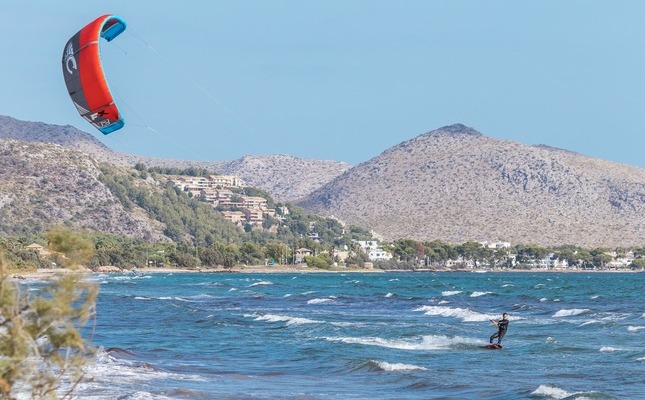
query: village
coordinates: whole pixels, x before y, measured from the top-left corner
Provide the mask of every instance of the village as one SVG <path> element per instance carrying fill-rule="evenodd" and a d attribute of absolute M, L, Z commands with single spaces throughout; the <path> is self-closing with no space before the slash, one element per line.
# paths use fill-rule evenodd
<path fill-rule="evenodd" d="M 582 260 L 569 261 L 570 259 L 559 257 L 552 252 L 540 257 L 520 257 L 512 252 L 512 246 L 510 242 L 495 241 L 491 242 L 484 241 L 479 243 L 483 249 L 489 250 L 490 256 L 483 259 L 463 255 L 433 262 L 426 257 L 414 257 L 415 270 L 431 267 L 439 267 L 450 270 L 463 269 L 468 270 L 523 269 L 538 270 L 571 271 L 587 269 L 604 270 L 625 270 L 642 269 L 642 258 L 637 257 L 633 251 L 622 252 L 608 251 L 602 256 L 602 262 L 597 265 L 586 263 Z M 241 229 L 261 229 L 268 218 L 282 220 L 289 214 L 289 209 L 285 206 L 270 209 L 267 199 L 257 196 L 248 196 L 235 192 L 246 187 L 245 182 L 237 176 L 227 175 L 212 175 L 208 176 L 181 176 L 172 180 L 174 186 L 209 204 L 223 215 L 224 219 L 233 223 Z M 391 246 L 378 240 L 357 240 L 353 242 L 370 260 L 362 265 L 366 269 L 372 269 L 376 263 L 391 262 L 395 256 L 388 250 Z M 292 259 L 294 264 L 304 264 L 307 257 L 316 256 L 315 250 L 302 247 L 292 249 L 293 255 Z M 345 260 L 351 255 L 352 249 L 342 248 L 332 250 L 331 258 L 337 260 L 334 266 L 345 265 Z M 308 233 L 309 240 L 318 241 L 317 233 Z M 266 265 L 273 265 L 276 260 L 266 260 Z M 267 228 L 275 230 L 277 226 Z"/>

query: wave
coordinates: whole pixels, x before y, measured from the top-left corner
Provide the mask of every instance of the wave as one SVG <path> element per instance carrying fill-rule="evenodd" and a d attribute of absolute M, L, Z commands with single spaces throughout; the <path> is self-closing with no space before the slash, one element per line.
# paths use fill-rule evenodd
<path fill-rule="evenodd" d="M 137 355 L 133 352 L 119 348 L 98 348 L 94 358 L 85 366 L 85 377 L 74 392 L 78 398 L 103 398 L 96 394 L 110 393 L 109 398 L 120 398 L 125 395 L 129 398 L 148 398 L 163 399 L 168 398 L 153 392 L 153 382 L 170 380 L 203 382 L 207 379 L 198 375 L 182 374 L 163 371 L 148 363 L 136 359 Z M 136 387 L 136 392 L 131 391 Z M 151 391 L 145 391 L 149 387 Z"/>
<path fill-rule="evenodd" d="M 628 332 L 637 332 L 643 330 L 645 330 L 645 326 L 629 326 L 627 329 Z"/>
<path fill-rule="evenodd" d="M 370 360 L 370 363 L 375 365 L 379 370 L 387 372 L 397 372 L 420 371 L 424 371 L 428 370 L 427 368 L 415 365 L 410 364 L 398 363 L 391 363 L 380 361 Z"/>
<path fill-rule="evenodd" d="M 386 294 L 385 297 L 388 298 L 393 297 L 394 295 L 394 294 L 390 292 Z"/>
<path fill-rule="evenodd" d="M 624 351 L 624 349 L 612 347 L 610 346 L 602 346 L 599 351 L 602 352 L 611 352 Z"/>
<path fill-rule="evenodd" d="M 413 311 L 423 311 L 427 315 L 459 318 L 465 322 L 481 322 L 500 317 L 499 315 L 495 315 L 480 313 L 464 308 L 456 308 L 441 306 L 423 306 Z"/>
<path fill-rule="evenodd" d="M 176 296 L 162 296 L 164 297 L 159 297 L 156 299 L 161 300 L 170 300 L 186 302 L 194 302 L 194 300 L 191 300 L 189 299 Z"/>
<path fill-rule="evenodd" d="M 293 326 L 313 324 L 328 324 L 339 327 L 359 326 L 363 325 L 361 323 L 349 322 L 331 322 L 301 317 L 296 317 L 284 315 L 268 314 L 263 315 L 253 314 L 244 314 L 244 317 L 250 318 L 254 318 L 255 321 L 265 321 L 271 323 L 284 322 L 286 326 Z"/>
<path fill-rule="evenodd" d="M 540 385 L 535 391 L 530 394 L 538 396 L 543 396 L 555 399 L 563 399 L 572 395 L 572 394 L 562 389 L 553 386 L 545 385 Z"/>
<path fill-rule="evenodd" d="M 265 286 L 272 285 L 273 285 L 273 283 L 269 281 L 261 281 L 252 284 L 247 287 Z"/>
<path fill-rule="evenodd" d="M 542 396 L 547 398 L 556 399 L 590 399 L 594 398 L 601 399 L 609 399 L 614 398 L 598 391 L 576 392 L 572 393 L 560 388 L 554 386 L 548 385 L 540 385 L 536 390 L 531 393 L 531 395 L 538 396 Z"/>
<path fill-rule="evenodd" d="M 245 315 L 245 317 L 253 317 L 257 321 L 265 321 L 273 323 L 276 322 L 286 322 L 287 326 L 291 325 L 295 325 L 316 324 L 324 323 L 324 321 L 310 319 L 306 318 L 298 317 L 294 317 L 282 315 L 267 314 L 263 315 L 257 315 L 253 314 L 251 315 Z"/>
<path fill-rule="evenodd" d="M 552 316 L 555 317 L 562 317 L 575 316 L 587 313 L 591 312 L 590 311 L 590 309 L 563 309 L 558 311 Z"/>
<path fill-rule="evenodd" d="M 442 296 L 451 296 L 462 293 L 462 291 L 458 291 L 459 290 L 455 291 L 444 291 L 442 292 Z"/>
<path fill-rule="evenodd" d="M 446 336 L 436 335 L 430 335 L 415 339 L 387 339 L 376 337 L 324 337 L 325 341 L 338 342 L 349 344 L 356 344 L 381 347 L 402 350 L 426 351 L 435 350 L 442 350 L 458 348 L 478 348 L 484 343 L 480 340 L 456 336 L 451 338 Z"/>
<path fill-rule="evenodd" d="M 307 301 L 307 304 L 320 304 L 333 302 L 333 299 L 331 298 L 315 298 Z"/>
<path fill-rule="evenodd" d="M 489 294 L 493 294 L 493 292 L 483 292 L 475 291 L 469 296 L 472 297 L 478 297 L 483 296 Z"/>

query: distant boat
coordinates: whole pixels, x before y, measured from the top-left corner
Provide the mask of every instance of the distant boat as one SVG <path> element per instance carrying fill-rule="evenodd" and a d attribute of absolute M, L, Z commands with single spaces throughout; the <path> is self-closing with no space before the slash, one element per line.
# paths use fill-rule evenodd
<path fill-rule="evenodd" d="M 485 270 L 475 270 L 471 272 L 475 273 L 486 273 L 489 271 Z"/>

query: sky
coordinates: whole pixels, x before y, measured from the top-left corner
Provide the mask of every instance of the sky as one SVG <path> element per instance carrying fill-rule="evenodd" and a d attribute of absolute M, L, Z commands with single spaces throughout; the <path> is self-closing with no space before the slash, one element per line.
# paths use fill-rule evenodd
<path fill-rule="evenodd" d="M 540 1 L 382 0 L 108 0 L 0 0 L 3 21 L 0 25 L 0 114 L 23 120 L 73 126 L 87 132 L 114 150 L 145 156 L 191 160 L 232 160 L 247 155 L 287 154 L 299 157 L 343 161 L 355 166 L 404 141 L 447 125 L 462 123 L 490 137 L 530 144 L 545 144 L 594 157 L 645 168 L 645 30 L 643 1 L 549 0 Z M 62 74 L 61 58 L 66 41 L 86 24 L 102 14 L 116 14 L 127 22 L 127 31 L 109 43 L 101 39 L 100 51 L 106 78 L 127 125 L 105 137 L 80 117 L 67 94 Z"/>

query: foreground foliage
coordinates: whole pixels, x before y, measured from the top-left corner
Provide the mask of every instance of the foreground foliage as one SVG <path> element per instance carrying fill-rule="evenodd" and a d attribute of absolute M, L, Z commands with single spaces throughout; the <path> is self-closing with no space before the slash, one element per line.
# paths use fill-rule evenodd
<path fill-rule="evenodd" d="M 19 393 L 26 394 L 35 399 L 47 399 L 70 398 L 73 391 L 82 378 L 84 366 L 91 349 L 86 341 L 81 335 L 80 330 L 94 315 L 94 309 L 98 288 L 95 284 L 87 282 L 81 274 L 73 272 L 63 274 L 35 294 L 25 293 L 9 274 L 11 266 L 0 250 L 0 397 L 10 399 Z M 78 235 L 62 230 L 54 230 L 49 236 L 52 251 L 61 252 L 71 269 L 91 256 L 91 243 Z"/>

